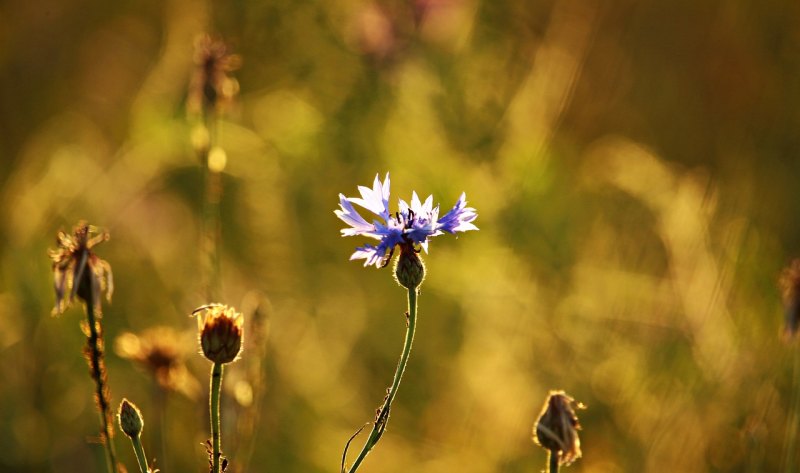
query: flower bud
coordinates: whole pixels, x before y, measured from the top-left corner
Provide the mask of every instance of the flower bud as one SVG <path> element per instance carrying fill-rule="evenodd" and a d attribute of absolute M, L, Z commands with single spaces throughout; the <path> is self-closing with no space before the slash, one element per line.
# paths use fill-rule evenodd
<path fill-rule="evenodd" d="M 123 399 L 118 410 L 118 420 L 120 428 L 123 432 L 131 438 L 137 438 L 141 434 L 143 427 L 143 419 L 141 413 L 137 407 L 126 399 Z"/>
<path fill-rule="evenodd" d="M 421 285 L 424 279 L 425 273 L 425 266 L 420 256 L 411 244 L 400 244 L 401 252 L 400 256 L 396 259 L 395 266 L 395 278 L 400 285 L 408 289 L 414 289 Z"/>
<path fill-rule="evenodd" d="M 543 407 L 542 411 L 534 429 L 534 440 L 537 444 L 550 451 L 554 455 L 558 455 L 559 464 L 569 464 L 581 457 L 580 442 L 577 430 L 581 428 L 572 406 L 574 400 L 562 391 L 551 391 Z"/>
<path fill-rule="evenodd" d="M 198 319 L 200 326 L 200 343 L 204 356 L 212 362 L 224 364 L 234 361 L 238 356 L 242 348 L 243 328 L 243 319 L 242 314 L 237 312 L 234 308 L 218 304 L 214 304 L 201 307 L 195 310 L 194 314 L 205 310 L 205 316 L 202 321 Z"/>

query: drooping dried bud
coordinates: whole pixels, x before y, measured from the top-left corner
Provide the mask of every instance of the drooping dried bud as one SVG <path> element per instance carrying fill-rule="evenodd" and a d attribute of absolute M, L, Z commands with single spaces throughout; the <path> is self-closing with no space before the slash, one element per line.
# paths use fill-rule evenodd
<path fill-rule="evenodd" d="M 784 339 L 789 340 L 794 339 L 800 329 L 800 259 L 794 259 L 790 265 L 782 271 L 779 281 L 779 285 L 781 289 L 785 320 L 784 327 Z"/>
<path fill-rule="evenodd" d="M 534 428 L 534 440 L 537 444 L 550 451 L 552 455 L 557 455 L 559 465 L 567 465 L 578 459 L 581 455 L 579 436 L 577 430 L 581 428 L 572 406 L 574 400 L 563 391 L 551 391 L 544 405 L 539 418 Z"/>
<path fill-rule="evenodd" d="M 139 409 L 132 403 L 126 399 L 123 399 L 119 407 L 118 414 L 118 421 L 121 430 L 132 439 L 137 437 L 142 433 L 144 423 L 142 415 Z"/>
<path fill-rule="evenodd" d="M 235 361 L 241 351 L 243 334 L 243 315 L 237 312 L 234 308 L 219 304 L 211 304 L 194 309 L 193 314 L 204 313 L 204 317 L 199 317 L 198 321 L 200 332 L 200 344 L 205 357 L 215 363 L 225 364 Z"/>
<path fill-rule="evenodd" d="M 425 275 L 425 265 L 418 253 L 411 244 L 400 244 L 401 252 L 400 256 L 396 259 L 394 271 L 397 282 L 402 286 L 408 289 L 415 289 L 420 286 L 424 279 Z"/>

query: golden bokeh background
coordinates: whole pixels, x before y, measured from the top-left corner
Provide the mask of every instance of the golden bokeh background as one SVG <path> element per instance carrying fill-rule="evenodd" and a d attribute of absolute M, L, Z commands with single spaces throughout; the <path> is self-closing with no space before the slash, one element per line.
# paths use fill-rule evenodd
<path fill-rule="evenodd" d="M 788 424 L 793 414 L 795 346 L 781 342 L 782 312 L 777 280 L 781 268 L 800 253 L 800 221 L 794 216 L 800 196 L 800 5 L 787 1 L 534 0 L 240 1 L 228 2 L 162 1 L 35 0 L 0 4 L 0 380 L 0 470 L 20 472 L 105 472 L 90 379 L 81 352 L 80 307 L 54 319 L 49 315 L 54 299 L 48 254 L 57 232 L 84 218 L 112 234 L 96 251 L 113 266 L 116 290 L 103 318 L 112 404 L 127 396 L 145 415 L 144 446 L 162 472 L 206 471 L 208 362 L 198 354 L 192 309 L 206 302 L 202 259 L 203 171 L 191 144 L 192 124 L 185 110 L 195 37 L 205 32 L 219 34 L 242 59 L 239 96 L 219 125 L 219 143 L 228 155 L 222 182 L 221 302 L 239 307 L 248 318 L 244 358 L 227 368 L 223 396 L 223 447 L 233 471 L 338 472 L 343 443 L 373 414 L 389 384 L 403 340 L 405 296 L 386 269 L 364 268 L 347 258 L 364 239 L 340 237 L 336 199 L 389 170 L 392 178 L 392 206 L 415 190 L 449 208 L 465 190 L 481 231 L 433 240 L 420 300 L 417 338 L 386 434 L 359 471 L 389 473 L 517 473 L 542 471 L 546 454 L 531 442 L 531 428 L 549 389 L 563 389 L 588 407 L 580 412 L 584 457 L 565 471 L 603 473 L 784 471 Z M 148 372 L 125 358 L 147 330 L 187 356 L 180 389 L 166 394 Z M 132 472 L 136 464 L 127 438 L 115 437 L 118 455 Z"/>

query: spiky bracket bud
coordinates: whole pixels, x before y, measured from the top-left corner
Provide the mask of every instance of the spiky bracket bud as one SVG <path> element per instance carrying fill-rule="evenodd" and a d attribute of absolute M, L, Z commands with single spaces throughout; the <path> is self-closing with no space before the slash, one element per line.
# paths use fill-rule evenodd
<path fill-rule="evenodd" d="M 205 316 L 198 318 L 200 333 L 200 344 L 204 356 L 212 362 L 224 364 L 235 361 L 241 352 L 243 335 L 243 316 L 233 308 L 219 304 L 211 304 L 197 308 L 192 314 L 205 312 Z"/>
<path fill-rule="evenodd" d="M 425 276 L 425 265 L 418 253 L 411 244 L 400 244 L 401 253 L 395 262 L 394 272 L 396 280 L 400 285 L 408 289 L 417 289 L 422 283 Z"/>
<path fill-rule="evenodd" d="M 118 414 L 118 421 L 121 430 L 132 439 L 139 437 L 143 429 L 144 421 L 140 410 L 132 403 L 126 399 L 123 399 L 119 407 Z"/>
<path fill-rule="evenodd" d="M 577 430 L 580 429 L 579 421 L 572 407 L 574 400 L 563 391 L 551 391 L 543 407 L 539 418 L 534 428 L 534 440 L 537 444 L 550 451 L 552 455 L 557 455 L 558 463 L 567 465 L 581 457 L 580 442 Z M 584 407 L 578 403 L 579 408 Z"/>

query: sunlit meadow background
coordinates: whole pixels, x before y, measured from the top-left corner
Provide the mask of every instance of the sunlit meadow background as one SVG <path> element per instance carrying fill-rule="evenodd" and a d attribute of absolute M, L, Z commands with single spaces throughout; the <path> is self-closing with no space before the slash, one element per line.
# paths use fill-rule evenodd
<path fill-rule="evenodd" d="M 56 232 L 84 218 L 110 231 L 112 240 L 95 248 L 113 266 L 116 290 L 103 318 L 113 406 L 124 396 L 139 404 L 145 415 L 144 447 L 165 473 L 207 470 L 202 442 L 207 438 L 207 361 L 197 354 L 195 321 L 187 314 L 206 301 L 200 251 L 204 186 L 185 108 L 195 37 L 204 32 L 218 33 L 244 60 L 237 76 L 242 92 L 221 123 L 221 144 L 227 152 L 222 203 L 222 302 L 236 306 L 261 328 L 247 327 L 244 357 L 225 372 L 222 444 L 234 471 L 337 472 L 344 441 L 374 414 L 395 367 L 404 331 L 405 292 L 393 283 L 389 270 L 366 269 L 347 258 L 363 240 L 341 238 L 334 212 L 339 191 L 350 195 L 380 172 L 392 172 L 392 207 L 414 189 L 449 208 L 463 190 L 479 214 L 477 232 L 433 240 L 422 291 L 417 339 L 386 435 L 361 468 L 366 473 L 533 472 L 543 469 L 546 455 L 530 441 L 532 425 L 549 388 L 564 389 L 589 408 L 580 412 L 584 457 L 565 471 L 606 473 L 631 472 L 780 471 L 792 389 L 792 347 L 780 342 L 782 317 L 776 280 L 782 266 L 800 253 L 800 7 L 794 1 L 552 1 L 434 0 L 321 2 L 285 0 L 219 2 L 165 1 L 31 0 L 0 4 L 0 471 L 103 472 L 104 465 L 85 361 L 78 306 L 57 319 L 49 316 L 54 299 L 47 249 L 54 247 Z M 117 337 L 159 326 L 175 329 L 191 375 L 178 392 L 163 393 L 147 372 L 121 356 Z M 127 438 L 116 436 L 118 455 L 132 472 L 136 464 Z"/>

